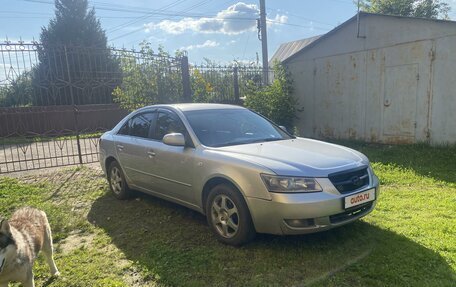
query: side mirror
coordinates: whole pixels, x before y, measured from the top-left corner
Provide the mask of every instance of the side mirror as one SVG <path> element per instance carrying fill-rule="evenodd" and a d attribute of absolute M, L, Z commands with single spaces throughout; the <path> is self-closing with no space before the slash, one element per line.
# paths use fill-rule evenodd
<path fill-rule="evenodd" d="M 279 128 L 288 133 L 288 131 L 286 127 L 284 126 L 279 126 Z"/>
<path fill-rule="evenodd" d="M 180 133 L 169 133 L 171 134 L 166 134 L 163 138 L 163 143 L 168 145 L 175 146 L 185 146 L 185 137 Z"/>

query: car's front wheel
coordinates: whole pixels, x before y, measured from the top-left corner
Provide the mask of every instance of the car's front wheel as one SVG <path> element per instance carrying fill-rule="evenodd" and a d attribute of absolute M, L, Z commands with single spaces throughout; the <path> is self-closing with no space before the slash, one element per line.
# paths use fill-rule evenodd
<path fill-rule="evenodd" d="M 117 161 L 113 161 L 109 166 L 108 171 L 108 180 L 110 188 L 114 195 L 117 199 L 127 199 L 130 195 L 130 190 L 126 182 L 124 174 L 118 162 Z"/>
<path fill-rule="evenodd" d="M 206 203 L 206 211 L 208 224 L 217 236 L 220 241 L 227 244 L 237 246 L 244 244 L 252 240 L 256 234 L 247 205 L 242 196 L 234 187 L 226 184 L 221 184 L 216 186 L 211 190 Z"/>

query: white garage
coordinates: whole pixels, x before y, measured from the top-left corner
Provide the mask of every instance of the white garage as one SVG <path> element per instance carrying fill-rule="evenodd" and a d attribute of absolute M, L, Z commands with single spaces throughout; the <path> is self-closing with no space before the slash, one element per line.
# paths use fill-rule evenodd
<path fill-rule="evenodd" d="M 448 21 L 360 13 L 359 18 L 355 16 L 323 36 L 282 44 L 271 59 L 283 62 L 291 73 L 294 83 L 294 94 L 303 110 L 298 113 L 297 128 L 303 136 L 319 138 L 347 139 L 386 143 L 413 143 L 424 142 L 434 144 L 456 143 L 456 22 Z"/>

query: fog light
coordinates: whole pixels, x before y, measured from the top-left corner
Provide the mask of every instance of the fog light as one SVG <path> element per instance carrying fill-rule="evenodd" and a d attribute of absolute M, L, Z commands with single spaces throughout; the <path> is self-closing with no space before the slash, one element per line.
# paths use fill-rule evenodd
<path fill-rule="evenodd" d="M 289 226 L 299 228 L 315 226 L 315 224 L 314 219 L 310 218 L 312 219 L 285 219 L 285 221 Z"/>

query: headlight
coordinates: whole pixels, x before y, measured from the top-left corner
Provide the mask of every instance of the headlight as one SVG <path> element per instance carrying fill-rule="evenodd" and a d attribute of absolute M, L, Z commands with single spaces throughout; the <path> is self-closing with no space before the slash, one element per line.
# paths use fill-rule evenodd
<path fill-rule="evenodd" d="M 271 192 L 291 192 L 295 193 L 320 192 L 323 190 L 322 189 L 318 182 L 314 178 L 296 177 L 292 177 L 280 176 L 261 174 L 261 176 L 267 188 Z"/>

